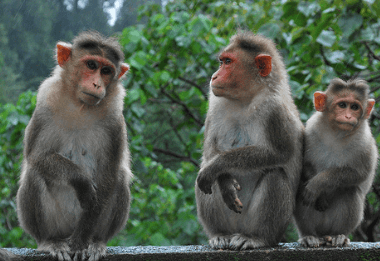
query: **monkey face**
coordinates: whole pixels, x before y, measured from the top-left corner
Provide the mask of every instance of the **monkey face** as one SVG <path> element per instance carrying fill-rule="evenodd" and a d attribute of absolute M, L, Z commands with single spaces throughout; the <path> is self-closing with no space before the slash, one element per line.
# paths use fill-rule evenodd
<path fill-rule="evenodd" d="M 210 84 L 212 91 L 215 96 L 224 97 L 230 99 L 241 100 L 249 100 L 252 98 L 254 91 L 252 85 L 251 78 L 251 73 L 247 70 L 246 65 L 243 59 L 244 53 L 242 50 L 235 50 L 231 51 L 226 51 L 222 53 L 219 57 L 220 66 L 218 70 L 212 76 Z"/>
<path fill-rule="evenodd" d="M 86 55 L 80 60 L 79 81 L 78 96 L 81 101 L 88 105 L 97 105 L 106 95 L 107 88 L 112 81 L 115 75 L 115 65 L 108 60 L 100 56 L 90 55 Z"/>
<path fill-rule="evenodd" d="M 336 96 L 330 106 L 330 110 L 329 121 L 333 123 L 338 129 L 345 131 L 349 131 L 353 129 L 357 126 L 360 119 L 363 113 L 363 109 L 361 101 L 358 100 L 353 93 L 342 97 Z"/>

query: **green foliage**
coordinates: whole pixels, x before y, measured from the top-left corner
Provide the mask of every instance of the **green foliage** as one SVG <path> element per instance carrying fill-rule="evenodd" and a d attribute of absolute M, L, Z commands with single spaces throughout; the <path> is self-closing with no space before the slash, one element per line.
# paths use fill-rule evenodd
<path fill-rule="evenodd" d="M 31 92 L 27 92 L 20 95 L 17 105 L 9 104 L 0 107 L 0 195 L 0 237 L 2 238 L 0 246 L 31 247 L 36 247 L 35 243 L 18 225 L 16 214 L 15 196 L 18 188 L 17 183 L 21 167 L 23 146 L 22 145 L 22 139 L 24 130 L 32 114 L 36 104 L 36 96 Z"/>
<path fill-rule="evenodd" d="M 131 69 L 124 82 L 127 92 L 124 115 L 127 123 L 135 177 L 131 186 L 132 198 L 130 218 L 126 228 L 111 241 L 108 245 L 174 245 L 206 243 L 206 238 L 197 220 L 194 191 L 194 183 L 199 167 L 203 143 L 203 127 L 207 106 L 208 83 L 212 74 L 218 68 L 217 53 L 228 43 L 228 39 L 240 28 L 254 31 L 273 39 L 284 58 L 289 74 L 289 79 L 295 101 L 300 111 L 302 120 L 306 121 L 313 111 L 312 95 L 315 90 L 325 90 L 330 80 L 335 77 L 347 78 L 358 77 L 366 79 L 371 87 L 371 95 L 379 102 L 380 57 L 380 6 L 378 1 L 351 0 L 347 1 L 332 0 L 308 1 L 253 1 L 177 0 L 166 5 L 163 9 L 156 5 L 147 5 L 140 8 L 140 16 L 148 21 L 144 24 L 127 27 L 118 35 Z M 0 191 L 1 205 L 0 224 L 1 246 L 19 246 L 32 247 L 36 244 L 18 227 L 15 211 L 15 197 L 22 156 L 22 134 L 35 106 L 35 96 L 30 92 L 21 95 L 17 105 L 6 104 L 0 108 Z M 378 223 L 380 214 L 380 181 L 378 177 L 368 198 L 365 220 L 357 232 L 352 235 L 353 241 L 380 240 Z M 374 136 L 380 142 L 378 105 L 371 119 Z M 293 241 L 297 239 L 294 227 L 290 226 L 283 241 Z M 0 19 L 0 42 L 7 38 L 2 37 Z M 0 58 L 0 68 L 5 67 Z"/>

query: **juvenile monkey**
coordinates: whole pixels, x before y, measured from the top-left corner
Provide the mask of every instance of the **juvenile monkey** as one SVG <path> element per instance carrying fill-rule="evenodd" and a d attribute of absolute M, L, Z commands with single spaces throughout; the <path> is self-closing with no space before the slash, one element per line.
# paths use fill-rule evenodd
<path fill-rule="evenodd" d="M 360 223 L 363 217 L 365 197 L 371 187 L 375 174 L 378 157 L 378 150 L 367 120 L 370 116 L 375 100 L 368 98 L 370 88 L 364 80 L 350 80 L 346 82 L 337 78 L 331 81 L 326 92 L 315 92 L 314 97 L 314 104 L 317 111 L 307 122 L 305 132 L 305 143 L 304 162 L 300 195 L 297 200 L 295 218 L 300 238 L 299 242 L 304 246 L 315 247 L 325 244 L 335 246 L 347 246 L 350 242 L 348 236 Z"/>
<path fill-rule="evenodd" d="M 51 77 L 47 78 L 39 87 L 36 108 L 30 121 L 25 130 L 24 147 L 24 158 L 17 196 L 17 209 L 20 225 L 37 240 L 38 250 L 49 252 L 60 260 L 83 259 L 97 260 L 105 254 L 107 241 L 123 228 L 128 218 L 130 198 L 129 182 L 132 176 L 125 121 L 122 113 L 125 91 L 119 80 L 130 67 L 123 62 L 124 56 L 116 39 L 106 38 L 95 32 L 83 32 L 74 39 L 73 44 L 58 42 L 56 59 L 58 63 Z"/>
<path fill-rule="evenodd" d="M 204 148 L 201 167 L 196 182 L 196 196 L 198 216 L 209 238 L 211 248 L 241 250 L 276 245 L 282 237 L 294 210 L 297 189 L 302 167 L 303 125 L 300 120 L 298 111 L 291 97 L 287 74 L 282 59 L 273 42 L 267 38 L 248 32 L 240 32 L 231 38 L 230 43 L 219 55 L 220 65 L 219 70 L 213 74 L 210 84 L 209 109 L 206 117 L 204 137 Z"/>

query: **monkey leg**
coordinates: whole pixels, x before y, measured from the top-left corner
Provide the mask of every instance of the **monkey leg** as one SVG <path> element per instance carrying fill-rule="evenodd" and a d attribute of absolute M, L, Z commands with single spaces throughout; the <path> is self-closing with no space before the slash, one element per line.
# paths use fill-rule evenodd
<path fill-rule="evenodd" d="M 301 238 L 299 242 L 304 246 L 314 247 L 313 243 L 305 242 L 301 240 L 311 237 L 322 239 L 323 243 L 319 243 L 334 246 L 347 246 L 350 242 L 346 235 L 352 232 L 360 223 L 363 216 L 364 206 L 363 197 L 361 197 L 357 190 L 353 188 L 347 189 L 340 189 L 330 195 L 331 199 L 331 202 L 328 208 L 324 211 L 318 211 L 312 206 L 304 206 L 300 200 L 298 200 L 295 212 L 295 218 L 300 237 Z"/>
<path fill-rule="evenodd" d="M 130 190 L 126 182 L 118 182 L 118 187 L 114 191 L 111 197 L 107 202 L 102 211 L 99 218 L 99 221 L 96 227 L 94 227 L 94 234 L 92 242 L 88 248 L 88 252 L 87 252 L 90 261 L 94 261 L 98 260 L 106 254 L 106 245 L 109 240 L 124 227 L 127 221 L 129 212 L 130 198 Z"/>
<path fill-rule="evenodd" d="M 75 202 L 75 191 L 72 189 L 65 193 L 66 188 L 58 188 L 54 187 L 49 190 L 45 182 L 33 169 L 29 169 L 24 181 L 20 187 L 17 194 L 17 211 L 20 224 L 22 228 L 36 239 L 38 246 L 38 250 L 44 252 L 48 252 L 54 257 L 61 261 L 63 260 L 67 261 L 71 260 L 69 253 L 70 249 L 67 239 L 72 232 L 80 214 L 80 207 L 78 199 Z"/>
<path fill-rule="evenodd" d="M 259 173 L 254 172 L 244 176 L 236 177 L 238 182 L 242 187 L 238 194 L 244 206 L 240 215 L 234 212 L 228 208 L 224 201 L 220 190 L 218 184 L 214 184 L 212 189 L 213 193 L 209 195 L 202 192 L 196 187 L 196 195 L 197 201 L 198 217 L 204 228 L 210 240 L 209 241 L 211 247 L 216 248 L 240 250 L 256 248 L 271 245 L 277 244 L 281 238 L 286 228 L 292 214 L 294 203 L 294 195 L 284 170 L 280 168 L 265 170 Z M 257 176 L 261 176 L 260 180 Z"/>
<path fill-rule="evenodd" d="M 264 246 L 270 246 L 278 244 L 282 236 L 285 231 L 293 212 L 295 195 L 292 190 L 289 180 L 286 175 L 285 171 L 281 168 L 273 168 L 275 169 L 265 170 L 254 191 L 246 213 L 244 218 L 239 225 L 237 233 L 231 238 L 230 245 L 230 249 L 242 250 L 256 248 Z"/>

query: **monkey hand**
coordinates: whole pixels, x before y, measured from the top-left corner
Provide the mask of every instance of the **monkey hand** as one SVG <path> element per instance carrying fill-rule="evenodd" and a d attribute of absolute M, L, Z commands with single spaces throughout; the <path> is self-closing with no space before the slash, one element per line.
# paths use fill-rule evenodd
<path fill-rule="evenodd" d="M 217 177 L 214 176 L 212 172 L 209 171 L 209 166 L 206 167 L 201 169 L 198 174 L 197 180 L 197 184 L 200 190 L 206 194 L 212 194 L 212 190 L 211 188 Z"/>
<path fill-rule="evenodd" d="M 314 206 L 317 199 L 319 195 L 318 190 L 314 188 L 315 186 L 311 179 L 304 188 L 302 194 L 302 200 L 304 205 L 310 206 Z"/>
<path fill-rule="evenodd" d="M 97 188 L 96 184 L 91 181 L 92 180 L 81 178 L 76 178 L 71 181 L 71 185 L 74 187 L 77 196 L 82 208 L 86 210 L 88 210 L 96 208 L 97 202 Z"/>
<path fill-rule="evenodd" d="M 224 201 L 228 207 L 228 208 L 237 213 L 241 214 L 242 208 L 243 208 L 243 204 L 242 203 L 238 197 L 237 192 L 241 190 L 241 188 L 239 184 L 236 179 L 235 179 L 229 174 L 223 174 L 218 177 L 217 181 Z"/>
<path fill-rule="evenodd" d="M 315 203 L 315 204 L 314 208 L 318 211 L 322 212 L 326 210 L 329 206 L 330 204 L 328 196 L 326 193 L 322 193 L 317 199 Z"/>

